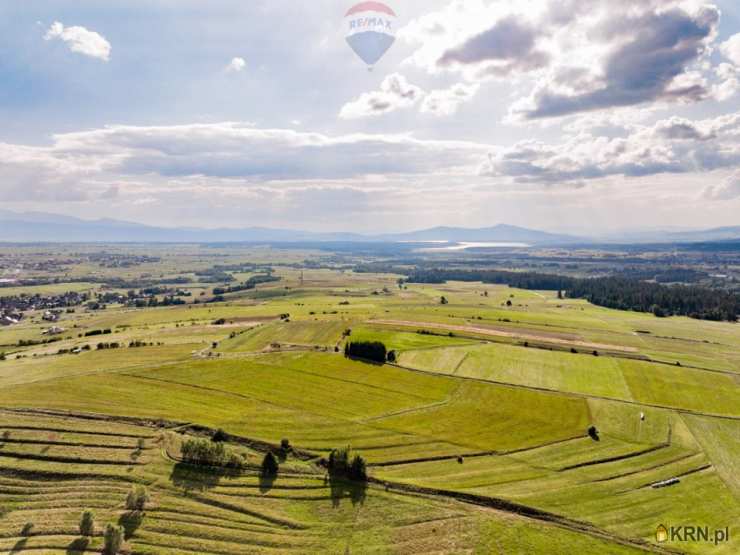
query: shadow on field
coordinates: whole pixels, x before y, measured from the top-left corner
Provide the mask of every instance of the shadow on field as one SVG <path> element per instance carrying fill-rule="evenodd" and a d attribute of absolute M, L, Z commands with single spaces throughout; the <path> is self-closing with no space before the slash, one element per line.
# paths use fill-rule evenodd
<path fill-rule="evenodd" d="M 143 511 L 130 511 L 122 514 L 119 518 L 118 523 L 124 530 L 124 537 L 126 540 L 130 539 L 141 525 L 144 517 Z"/>
<path fill-rule="evenodd" d="M 174 486 L 181 488 L 186 491 L 198 491 L 202 492 L 217 486 L 222 477 L 231 477 L 238 476 L 239 472 L 233 469 L 200 466 L 179 462 L 174 465 L 170 478 Z"/>
<path fill-rule="evenodd" d="M 353 506 L 364 504 L 367 490 L 367 482 L 357 482 L 335 477 L 329 476 L 328 480 L 331 492 L 332 506 L 335 508 L 339 507 L 340 503 L 343 498 L 349 498 Z"/>
<path fill-rule="evenodd" d="M 89 544 L 89 539 L 82 537 L 76 539 L 69 544 L 65 552 L 66 555 L 83 555 L 86 551 Z"/>
<path fill-rule="evenodd" d="M 22 538 L 16 542 L 10 550 L 9 554 L 13 555 L 17 553 L 19 553 L 23 551 L 28 540 L 28 538 Z"/>
<path fill-rule="evenodd" d="M 276 479 L 277 475 L 268 475 L 261 473 L 259 480 L 259 488 L 261 493 L 267 493 L 272 487 Z"/>

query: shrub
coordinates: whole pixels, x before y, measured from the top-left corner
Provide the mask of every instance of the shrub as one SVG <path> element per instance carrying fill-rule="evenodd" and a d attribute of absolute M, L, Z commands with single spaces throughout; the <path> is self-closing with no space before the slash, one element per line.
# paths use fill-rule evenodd
<path fill-rule="evenodd" d="M 222 442 L 218 441 L 199 438 L 190 438 L 183 441 L 181 448 L 181 454 L 184 462 L 191 464 L 211 466 L 224 466 L 237 469 L 243 467 L 243 459 L 237 454 L 226 448 Z"/>
<path fill-rule="evenodd" d="M 94 536 L 94 513 L 89 509 L 87 509 L 82 512 L 79 528 L 80 534 L 83 536 Z"/>
<path fill-rule="evenodd" d="M 350 446 L 338 449 L 335 449 L 330 453 L 327 465 L 330 476 L 345 478 L 356 481 L 367 481 L 366 463 L 363 457 L 359 455 L 355 455 L 350 461 L 351 453 Z"/>
<path fill-rule="evenodd" d="M 221 442 L 226 441 L 227 438 L 224 430 L 219 428 L 219 429 L 215 431 L 212 437 L 212 441 L 217 442 Z"/>
<path fill-rule="evenodd" d="M 222 465 L 226 456 L 226 450 L 222 443 L 199 438 L 189 438 L 182 443 L 181 452 L 184 461 L 192 464 L 213 465 Z"/>
<path fill-rule="evenodd" d="M 126 499 L 126 509 L 133 511 L 140 511 L 144 509 L 146 504 L 149 500 L 147 488 L 141 485 L 133 486 Z"/>
<path fill-rule="evenodd" d="M 444 305 L 448 304 L 448 301 L 445 296 L 441 296 L 440 299 L 440 304 Z"/>
<path fill-rule="evenodd" d="M 279 467 L 278 462 L 276 458 L 272 452 L 268 452 L 265 456 L 262 463 L 261 468 L 261 472 L 263 476 L 268 477 L 273 477 L 277 475 Z"/>
<path fill-rule="evenodd" d="M 0 352 L 0 361 L 4 361 L 6 360 L 6 356 L 4 352 Z"/>
<path fill-rule="evenodd" d="M 386 361 L 387 353 L 386 347 L 382 342 L 376 341 L 355 341 L 351 342 L 348 342 L 345 347 L 345 356 L 351 357 L 355 357 L 382 363 Z"/>
<path fill-rule="evenodd" d="M 226 457 L 224 464 L 224 466 L 234 469 L 241 469 L 244 463 L 244 459 L 238 454 L 232 451 L 228 451 Z"/>
<path fill-rule="evenodd" d="M 357 481 L 367 481 L 366 464 L 365 460 L 359 455 L 355 455 L 350 465 L 348 473 L 348 477 L 352 480 Z"/>
<path fill-rule="evenodd" d="M 387 361 L 392 363 L 396 362 L 397 358 L 397 355 L 395 350 L 389 350 L 387 354 Z"/>
<path fill-rule="evenodd" d="M 123 542 L 124 532 L 122 527 L 109 522 L 106 526 L 104 534 L 104 552 L 108 555 L 116 555 L 120 550 Z"/>

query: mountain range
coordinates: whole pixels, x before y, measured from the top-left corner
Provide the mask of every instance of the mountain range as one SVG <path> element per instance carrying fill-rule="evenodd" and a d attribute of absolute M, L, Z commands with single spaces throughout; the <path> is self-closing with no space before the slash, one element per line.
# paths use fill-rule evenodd
<path fill-rule="evenodd" d="M 186 227 L 176 228 L 161 227 L 110 219 L 87 220 L 69 216 L 39 212 L 28 212 L 20 213 L 0 209 L 0 242 L 183 242 L 196 243 L 219 242 L 439 242 L 487 242 L 524 243 L 534 245 L 562 245 L 578 243 L 611 242 L 619 241 L 640 243 L 649 242 L 675 242 L 714 241 L 740 239 L 740 226 L 694 231 L 659 231 L 624 234 L 598 239 L 579 237 L 502 224 L 484 228 L 438 227 L 402 233 L 364 234 L 345 232 L 317 232 L 260 227 L 226 228 L 211 229 Z"/>

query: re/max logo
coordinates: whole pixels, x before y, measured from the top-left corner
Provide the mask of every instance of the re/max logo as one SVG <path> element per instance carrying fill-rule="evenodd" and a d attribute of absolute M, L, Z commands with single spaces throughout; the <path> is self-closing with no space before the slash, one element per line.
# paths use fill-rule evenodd
<path fill-rule="evenodd" d="M 665 527 L 661 525 L 658 529 L 656 536 L 659 542 L 669 541 L 674 542 L 703 542 L 712 543 L 716 545 L 723 542 L 729 541 L 730 537 L 729 527 L 712 529 L 707 526 L 695 526 L 689 525 Z"/>
<path fill-rule="evenodd" d="M 361 18 L 354 19 L 349 22 L 349 26 L 350 30 L 364 28 L 375 28 L 380 27 L 385 30 L 390 31 L 392 27 L 392 23 L 390 20 L 379 17 L 359 17 Z"/>

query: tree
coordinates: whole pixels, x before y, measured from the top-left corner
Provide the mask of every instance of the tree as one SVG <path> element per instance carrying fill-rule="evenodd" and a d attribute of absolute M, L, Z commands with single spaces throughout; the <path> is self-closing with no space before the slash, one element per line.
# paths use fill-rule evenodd
<path fill-rule="evenodd" d="M 366 480 L 367 482 L 366 464 L 365 460 L 360 455 L 356 455 L 352 460 L 349 469 L 348 473 L 348 477 L 352 480 L 365 482 Z"/>
<path fill-rule="evenodd" d="M 440 299 L 440 304 L 444 305 L 448 304 L 448 301 L 445 296 L 441 296 Z"/>
<path fill-rule="evenodd" d="M 122 527 L 109 522 L 106 526 L 104 534 L 104 552 L 108 555 L 114 555 L 118 554 L 123 543 L 124 531 Z"/>
<path fill-rule="evenodd" d="M 221 442 L 226 441 L 227 437 L 225 432 L 224 430 L 219 428 L 219 429 L 215 431 L 212 437 L 212 441 L 217 442 Z"/>
<path fill-rule="evenodd" d="M 345 356 L 359 358 L 381 363 L 385 362 L 387 357 L 387 351 L 386 347 L 382 342 L 374 341 L 354 341 L 345 343 Z"/>
<path fill-rule="evenodd" d="M 270 451 L 266 453 L 266 454 L 262 461 L 261 470 L 262 476 L 267 477 L 273 477 L 277 475 L 279 469 L 279 465 L 277 460 L 273 453 Z"/>
<path fill-rule="evenodd" d="M 147 488 L 141 485 L 133 486 L 126 499 L 126 509 L 133 511 L 140 511 L 144 509 L 146 504 L 149 500 Z"/>
<path fill-rule="evenodd" d="M 82 512 L 79 528 L 80 534 L 83 536 L 94 536 L 94 514 L 91 509 L 87 509 Z"/>

